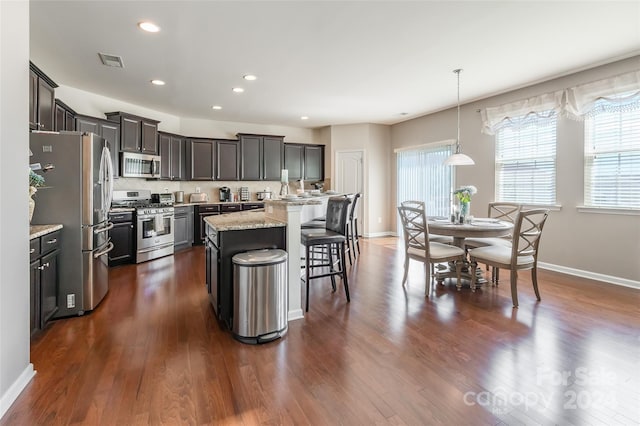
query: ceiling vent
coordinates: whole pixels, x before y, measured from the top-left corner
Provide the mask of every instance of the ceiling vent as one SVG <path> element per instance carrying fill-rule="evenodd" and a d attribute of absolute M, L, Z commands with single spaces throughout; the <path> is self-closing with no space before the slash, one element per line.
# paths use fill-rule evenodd
<path fill-rule="evenodd" d="M 120 56 L 106 54 L 102 53 L 98 53 L 99 56 L 102 63 L 106 66 L 122 68 L 124 67 L 122 59 Z"/>

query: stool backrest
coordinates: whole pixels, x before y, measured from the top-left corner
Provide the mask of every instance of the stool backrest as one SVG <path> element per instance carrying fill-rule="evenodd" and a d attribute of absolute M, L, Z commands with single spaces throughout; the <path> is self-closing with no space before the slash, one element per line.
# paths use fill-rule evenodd
<path fill-rule="evenodd" d="M 348 207 L 351 201 L 348 197 L 331 197 L 328 201 L 326 219 L 326 229 L 345 235 L 346 235 L 346 230 L 347 218 L 349 210 Z"/>
<path fill-rule="evenodd" d="M 349 196 L 347 197 L 350 198 L 352 203 L 349 214 L 349 221 L 352 223 L 355 217 L 357 206 L 357 202 L 360 197 L 361 197 L 361 193 L 356 193 Z"/>

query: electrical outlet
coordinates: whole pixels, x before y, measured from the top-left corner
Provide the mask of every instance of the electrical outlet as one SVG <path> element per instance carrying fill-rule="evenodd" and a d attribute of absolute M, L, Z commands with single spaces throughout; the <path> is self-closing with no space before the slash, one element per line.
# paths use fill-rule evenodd
<path fill-rule="evenodd" d="M 68 294 L 67 297 L 67 308 L 74 308 L 75 306 L 75 294 Z"/>
<path fill-rule="evenodd" d="M 200 189 L 201 191 L 200 187 L 196 187 L 195 189 L 196 193 L 200 193 Z"/>

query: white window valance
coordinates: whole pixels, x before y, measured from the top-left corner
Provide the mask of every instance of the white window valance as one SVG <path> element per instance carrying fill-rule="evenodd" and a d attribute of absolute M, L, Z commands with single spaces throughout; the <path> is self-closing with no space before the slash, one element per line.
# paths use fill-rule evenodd
<path fill-rule="evenodd" d="M 483 125 L 482 132 L 486 134 L 495 134 L 499 129 L 507 126 L 512 127 L 525 127 L 529 122 L 534 121 L 539 124 L 541 119 L 550 119 L 562 110 L 563 102 L 564 90 L 561 90 L 502 105 L 494 107 L 489 107 L 481 110 Z"/>
<path fill-rule="evenodd" d="M 638 103 L 640 99 L 640 71 L 634 71 L 609 78 L 593 82 L 580 85 L 567 89 L 565 112 L 571 118 L 578 119 L 582 119 L 586 116 L 600 112 L 608 104 L 610 108 L 624 109 Z M 607 104 L 597 101 L 604 100 L 608 101 Z"/>

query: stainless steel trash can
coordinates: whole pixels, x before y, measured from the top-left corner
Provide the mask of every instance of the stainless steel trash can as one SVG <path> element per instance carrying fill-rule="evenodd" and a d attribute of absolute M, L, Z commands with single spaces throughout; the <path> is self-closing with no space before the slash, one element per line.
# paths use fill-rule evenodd
<path fill-rule="evenodd" d="M 287 332 L 288 298 L 287 255 L 285 251 L 277 249 L 266 249 L 245 252 L 234 255 L 232 259 L 233 267 L 233 308 L 232 331 L 234 338 L 244 343 L 256 344 L 268 342 L 279 338 Z"/>

